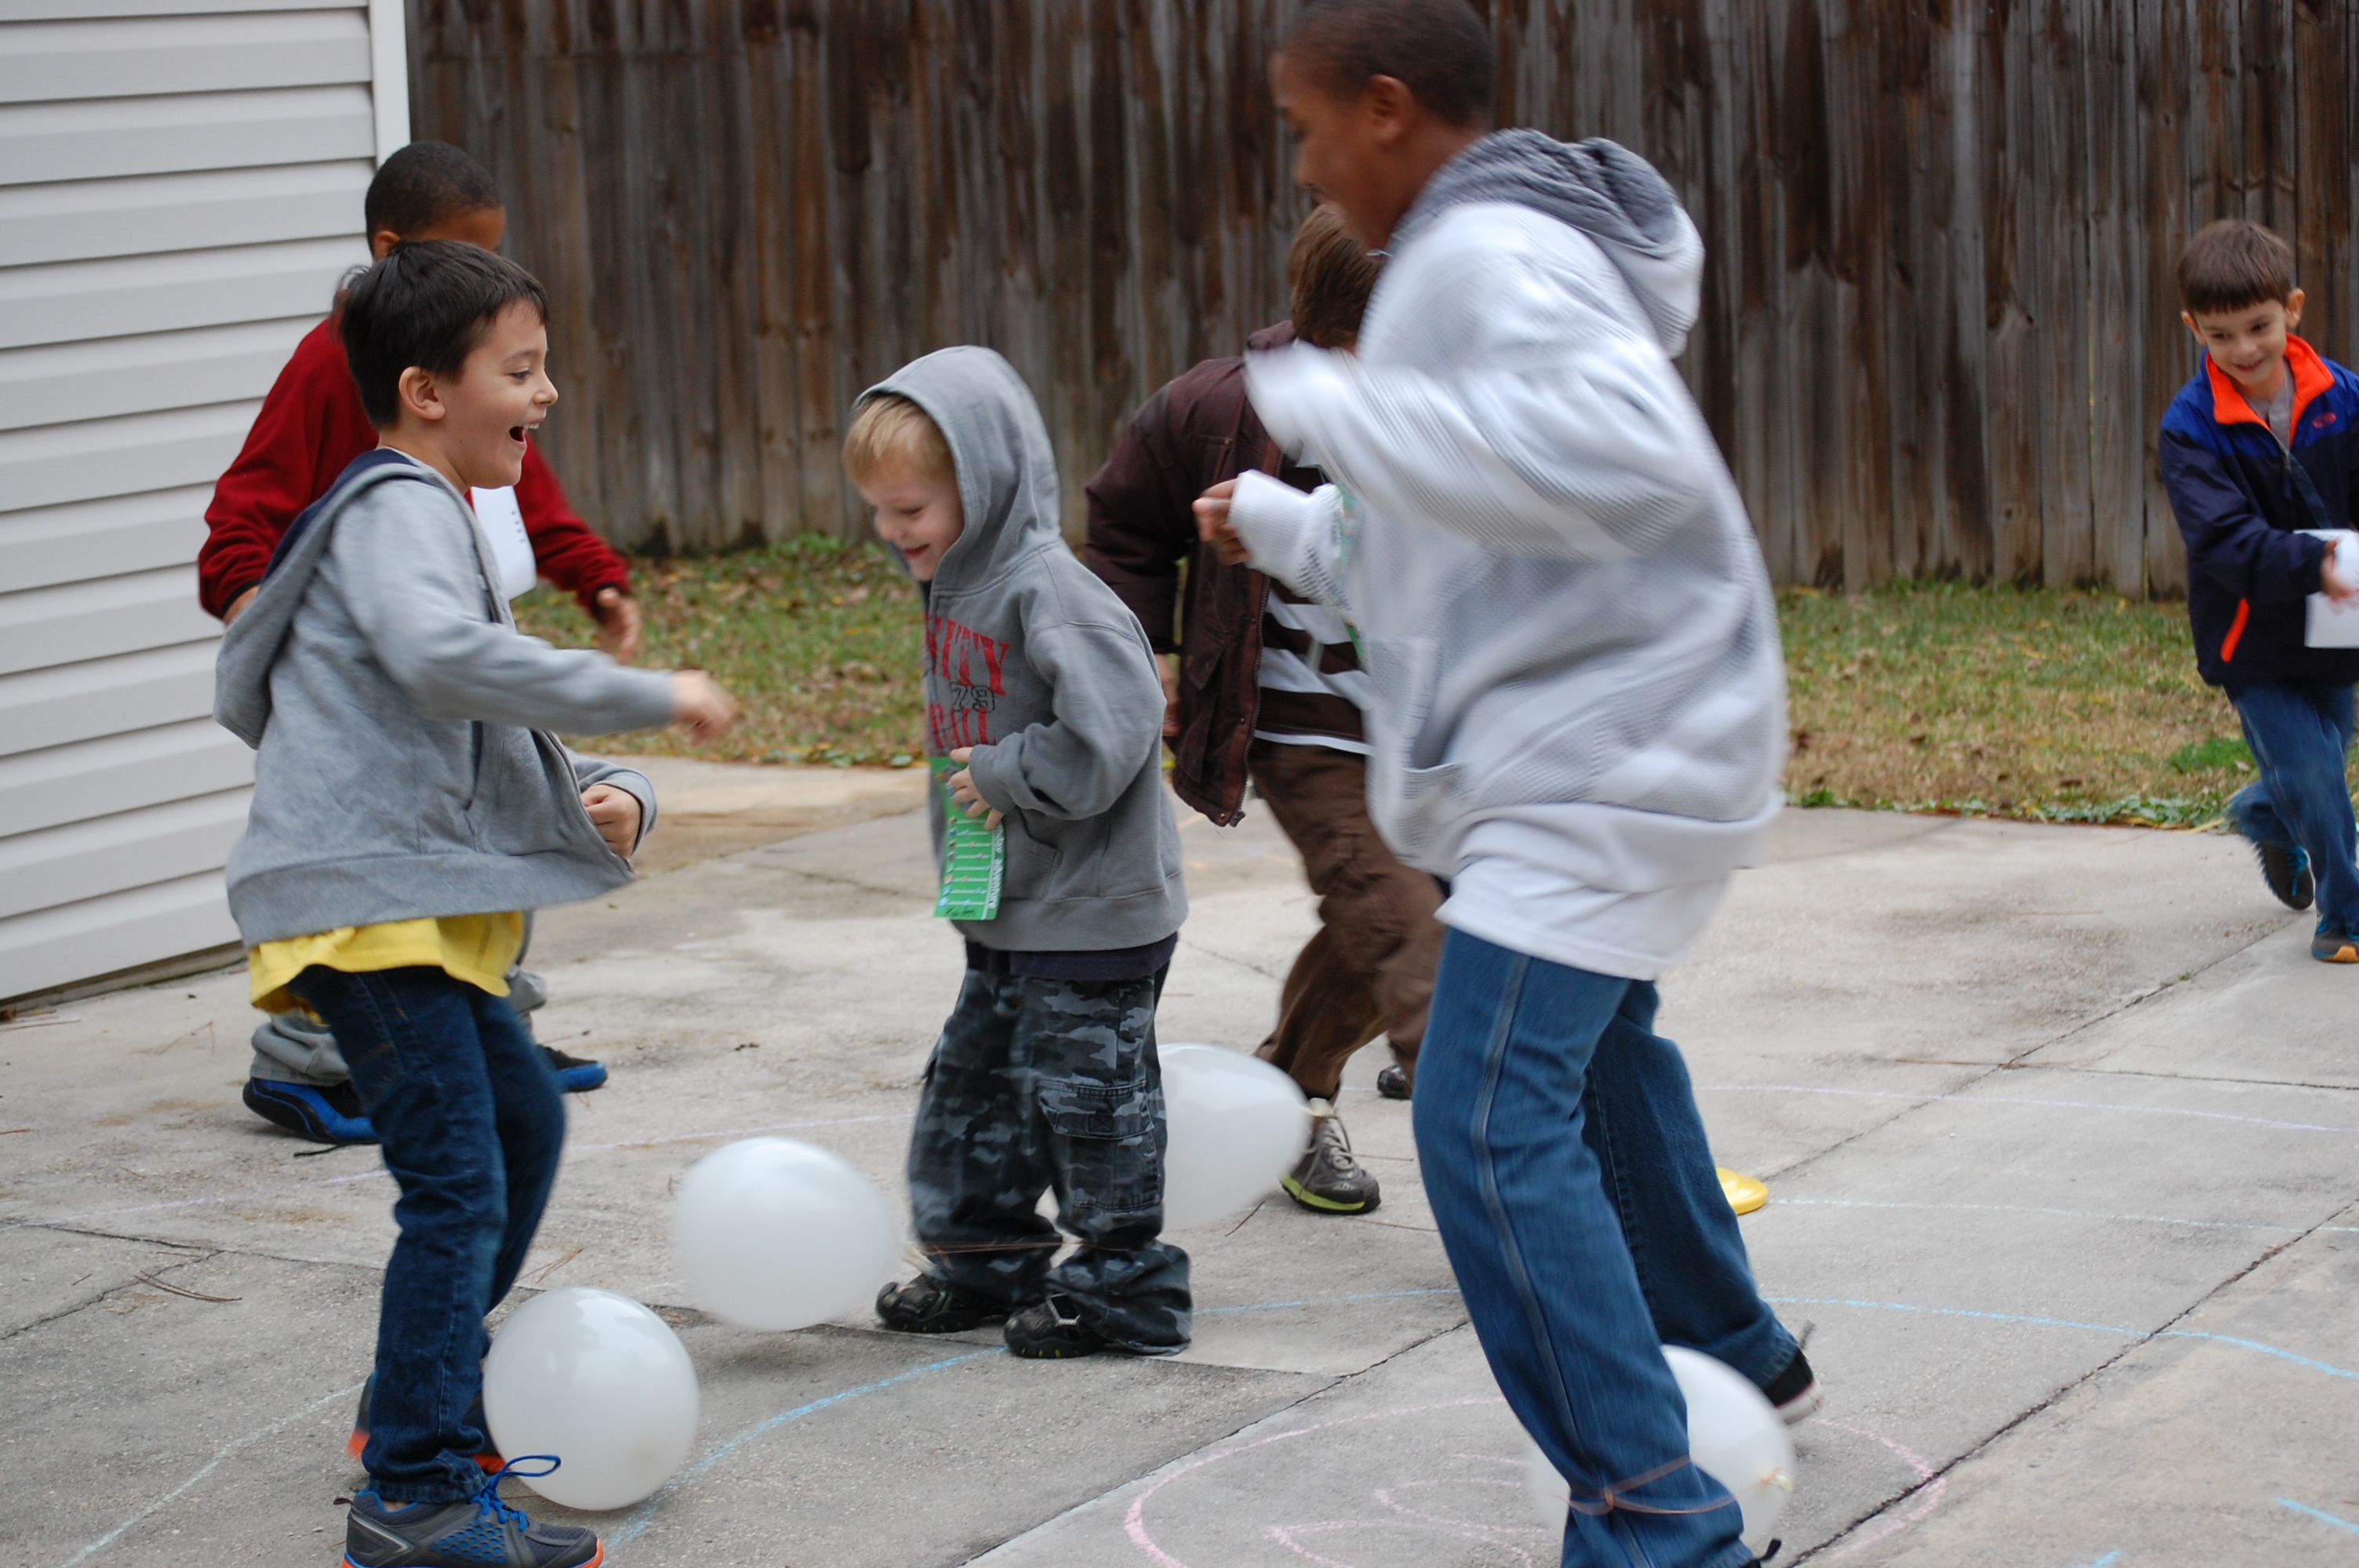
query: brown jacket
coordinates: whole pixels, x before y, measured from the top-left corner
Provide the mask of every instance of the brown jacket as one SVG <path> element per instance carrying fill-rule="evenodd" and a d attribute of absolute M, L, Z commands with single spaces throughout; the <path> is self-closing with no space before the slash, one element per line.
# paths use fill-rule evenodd
<path fill-rule="evenodd" d="M 1182 654 L 1172 784 L 1183 801 L 1223 827 L 1238 819 L 1247 778 L 1246 756 L 1261 708 L 1259 676 L 1270 579 L 1242 566 L 1224 566 L 1199 539 L 1190 505 L 1205 490 L 1252 467 L 1307 487 L 1319 481 L 1317 471 L 1288 467 L 1251 407 L 1245 390 L 1242 357 L 1204 361 L 1160 388 L 1139 410 L 1104 466 L 1087 486 L 1088 520 L 1084 560 L 1135 612 L 1158 652 Z M 1264 351 L 1293 341 L 1290 323 L 1253 333 L 1248 346 Z M 1317 731 L 1357 735 L 1356 709 L 1312 726 Z M 1322 650 L 1323 668 L 1352 667 L 1348 649 Z M 1187 566 L 1187 607 L 1178 614 L 1181 563 Z M 1343 707 L 1341 698 L 1309 698 Z"/>

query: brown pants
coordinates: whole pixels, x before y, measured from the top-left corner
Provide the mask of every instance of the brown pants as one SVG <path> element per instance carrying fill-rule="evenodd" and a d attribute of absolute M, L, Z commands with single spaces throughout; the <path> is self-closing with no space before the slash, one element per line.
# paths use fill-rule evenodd
<path fill-rule="evenodd" d="M 1381 1033 L 1387 1035 L 1397 1062 L 1411 1077 L 1426 1024 L 1444 929 L 1435 918 L 1442 892 L 1433 877 L 1398 862 L 1378 835 L 1367 812 L 1364 758 L 1329 748 L 1256 741 L 1248 752 L 1249 773 L 1283 831 L 1302 856 L 1310 890 L 1321 899 L 1321 928 L 1302 949 L 1283 985 L 1278 1024 L 1256 1053 L 1288 1073 L 1310 1097 L 1332 1098 L 1348 1058 Z"/>

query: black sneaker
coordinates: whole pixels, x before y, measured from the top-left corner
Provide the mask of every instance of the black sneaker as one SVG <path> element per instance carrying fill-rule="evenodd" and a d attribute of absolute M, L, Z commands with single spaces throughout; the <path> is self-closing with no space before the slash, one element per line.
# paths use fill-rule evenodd
<path fill-rule="evenodd" d="M 1799 1346 L 1786 1368 L 1761 1390 L 1787 1425 L 1798 1424 L 1818 1411 L 1824 1403 L 1821 1389 L 1802 1350 Z"/>
<path fill-rule="evenodd" d="M 557 1049 L 544 1045 L 543 1050 L 563 1089 L 569 1092 L 587 1092 L 603 1087 L 607 1081 L 608 1070 L 598 1061 L 576 1057 Z"/>
<path fill-rule="evenodd" d="M 885 1285 L 876 1298 L 875 1310 L 882 1325 L 892 1331 L 920 1334 L 944 1334 L 963 1332 L 1002 1321 L 1009 1316 L 1009 1308 L 998 1301 L 922 1274 L 908 1282 Z"/>
<path fill-rule="evenodd" d="M 355 1416 L 353 1431 L 348 1439 L 347 1453 L 356 1463 L 362 1459 L 370 1435 L 374 1378 L 372 1374 L 363 1384 Z M 488 1446 L 474 1455 L 476 1465 L 487 1473 L 497 1474 L 506 1470 L 505 1461 L 495 1448 Z M 489 1430 L 480 1390 L 467 1411 L 469 1423 L 484 1433 L 489 1444 Z"/>
<path fill-rule="evenodd" d="M 1400 1065 L 1394 1064 L 1380 1069 L 1375 1081 L 1376 1090 L 1382 1098 L 1398 1101 L 1409 1101 L 1412 1097 L 1412 1084 L 1408 1075 Z"/>
<path fill-rule="evenodd" d="M 1072 1358 L 1102 1353 L 1148 1356 L 1169 1356 L 1186 1348 L 1185 1344 L 1150 1347 L 1130 1345 L 1108 1337 L 1082 1321 L 1070 1298 L 1054 1295 L 1008 1318 L 1003 1334 L 1010 1354 L 1026 1358 L 1050 1359 Z"/>
<path fill-rule="evenodd" d="M 2341 925 L 2322 921 L 2318 926 L 2310 946 L 2310 955 L 2322 962 L 2343 964 L 2359 963 L 2359 942 L 2354 942 L 2354 934 Z"/>
<path fill-rule="evenodd" d="M 2256 840 L 2253 844 L 2270 892 L 2285 905 L 2296 911 L 2310 909 L 2315 898 L 2315 878 L 2307 855 L 2299 846 L 2287 841 Z"/>
<path fill-rule="evenodd" d="M 264 1119 L 314 1142 L 332 1145 L 375 1144 L 379 1141 L 350 1080 L 325 1087 L 250 1077 L 241 1096 L 247 1108 Z"/>
<path fill-rule="evenodd" d="M 554 1455 L 535 1455 L 510 1465 L 492 1477 L 469 1499 L 445 1504 L 419 1503 L 390 1509 L 372 1488 L 353 1498 L 348 1514 L 344 1568 L 595 1568 L 605 1560 L 596 1534 L 582 1528 L 547 1524 L 535 1526 L 523 1512 L 502 1502 L 496 1488 L 506 1474 L 537 1476 L 552 1473 L 560 1463 Z M 516 1465 L 546 1463 L 544 1469 L 518 1470 Z"/>

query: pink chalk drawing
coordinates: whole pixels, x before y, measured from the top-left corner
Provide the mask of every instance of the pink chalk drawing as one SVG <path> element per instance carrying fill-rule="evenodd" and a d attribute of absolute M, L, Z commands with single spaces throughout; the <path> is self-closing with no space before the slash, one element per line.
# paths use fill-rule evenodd
<path fill-rule="evenodd" d="M 1940 1506 L 1946 1493 L 1946 1477 L 1938 1474 L 1929 1462 L 1910 1449 L 1890 1438 L 1872 1431 L 1817 1418 L 1810 1424 L 1876 1444 L 1886 1449 L 1914 1472 L 1917 1483 L 1911 1489 L 1920 1499 L 1908 1512 L 1881 1520 L 1875 1528 L 1827 1554 L 1825 1561 L 1832 1563 L 1846 1558 L 1924 1519 Z"/>
<path fill-rule="evenodd" d="M 1125 1516 L 1125 1531 L 1130 1541 L 1158 1568 L 1190 1568 L 1158 1543 L 1147 1524 L 1147 1505 L 1170 1484 L 1245 1454 L 1345 1426 L 1435 1411 L 1504 1403 L 1495 1394 L 1382 1411 L 1317 1423 L 1264 1436 L 1174 1466 L 1157 1476 L 1133 1498 Z M 1380 1528 L 1394 1521 L 1340 1521 L 1271 1529 L 1270 1535 L 1287 1548 L 1311 1562 L 1345 1568 L 1299 1545 L 1280 1530 L 1304 1536 L 1341 1529 Z M 1410 1520 L 1401 1520 L 1397 1528 L 1432 1529 Z"/>

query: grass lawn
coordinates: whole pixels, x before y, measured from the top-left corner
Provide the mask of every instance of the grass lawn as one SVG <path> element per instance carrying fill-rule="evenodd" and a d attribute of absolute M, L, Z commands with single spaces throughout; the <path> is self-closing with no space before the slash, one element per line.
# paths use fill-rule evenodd
<path fill-rule="evenodd" d="M 1905 584 L 1855 597 L 1796 589 L 1778 596 L 1789 676 L 1793 745 L 1787 786 L 1796 803 L 2190 827 L 2211 820 L 2253 768 L 2228 703 L 2196 677 L 2182 604 L 2130 602 L 2112 593 Z M 915 589 L 882 547 L 806 537 L 743 555 L 641 563 L 637 574 L 649 624 L 643 664 L 707 668 L 745 704 L 745 719 L 717 747 L 698 752 L 667 732 L 580 740 L 585 749 L 780 762 L 908 766 L 921 752 L 919 605 Z M 571 600 L 542 588 L 516 605 L 520 624 L 560 644 L 587 645 L 591 626 Z"/>

